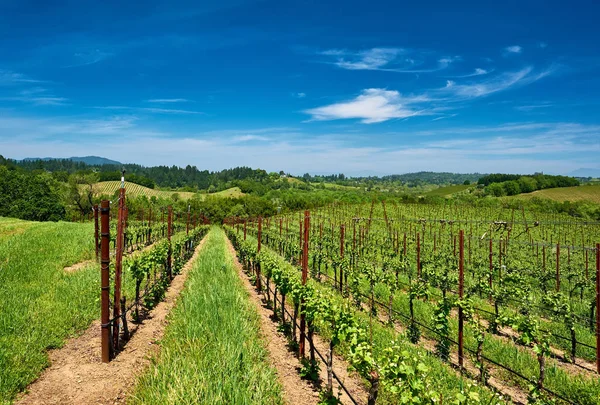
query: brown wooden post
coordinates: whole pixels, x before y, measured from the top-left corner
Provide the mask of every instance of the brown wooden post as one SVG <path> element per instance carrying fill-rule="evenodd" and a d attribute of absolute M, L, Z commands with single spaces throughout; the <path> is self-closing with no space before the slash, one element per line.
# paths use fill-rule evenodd
<path fill-rule="evenodd" d="M 585 272 L 586 280 L 589 280 L 589 272 L 588 251 L 586 248 L 585 253 Z M 585 250 L 585 247 L 584 248 Z"/>
<path fill-rule="evenodd" d="M 172 225 L 173 215 L 172 206 L 168 207 L 167 231 L 168 245 L 169 245 L 168 249 L 167 262 L 167 273 L 170 281 L 173 277 L 172 272 L 172 266 L 171 262 L 172 256 L 172 248 L 171 241 L 172 229 Z"/>
<path fill-rule="evenodd" d="M 597 371 L 600 375 L 600 243 L 597 243 L 596 246 L 596 359 Z"/>
<path fill-rule="evenodd" d="M 247 221 L 245 218 L 244 223 L 243 231 L 244 233 L 244 240 L 246 240 L 247 230 Z"/>
<path fill-rule="evenodd" d="M 417 264 L 417 275 L 420 279 L 421 273 L 420 253 L 420 234 L 418 231 L 416 236 L 417 238 L 417 249 L 416 251 L 417 255 L 416 262 L 417 260 L 416 266 Z"/>
<path fill-rule="evenodd" d="M 188 206 L 187 216 L 186 227 L 186 235 L 189 235 L 190 217 L 190 211 L 191 207 L 189 203 Z"/>
<path fill-rule="evenodd" d="M 309 239 L 310 217 L 310 212 L 306 209 L 304 217 L 304 235 L 302 269 L 302 284 L 303 286 L 307 283 L 308 267 L 308 255 Z M 302 299 L 301 306 L 300 334 L 299 349 L 299 356 L 303 358 L 305 355 L 305 338 L 306 322 L 304 310 L 304 299 Z"/>
<path fill-rule="evenodd" d="M 299 220 L 299 235 L 300 251 L 298 261 L 299 264 L 303 263 L 303 221 L 301 220 Z M 333 235 L 333 227 L 332 229 L 332 237 Z"/>
<path fill-rule="evenodd" d="M 94 223 L 95 229 L 94 233 L 95 237 L 95 255 L 97 261 L 99 258 L 99 251 L 100 247 L 99 242 L 99 213 L 98 206 L 96 203 L 93 207 L 94 217 Z"/>
<path fill-rule="evenodd" d="M 340 226 L 340 256 L 343 262 L 344 256 L 345 234 L 345 225 L 343 224 L 341 225 Z M 340 277 L 340 282 L 339 287 L 341 293 L 343 290 L 343 267 L 341 261 L 340 263 L 340 269 L 339 273 Z"/>
<path fill-rule="evenodd" d="M 462 301 L 464 290 L 464 231 L 460 229 L 459 234 L 459 297 Z M 463 349 L 463 337 L 464 317 L 462 303 L 459 308 L 458 333 L 458 352 L 459 366 L 462 372 L 464 360 Z"/>
<path fill-rule="evenodd" d="M 121 299 L 122 269 L 122 261 L 124 246 L 124 240 L 125 200 L 124 175 L 121 181 L 121 185 L 118 206 L 118 216 L 116 242 L 117 244 L 115 260 L 115 274 L 114 283 L 113 306 L 113 316 L 114 320 L 113 329 L 113 346 L 116 352 L 119 347 L 119 341 L 120 321 L 121 309 L 120 305 Z"/>
<path fill-rule="evenodd" d="M 258 242 L 257 249 L 257 253 L 259 254 L 261 250 L 262 238 L 262 217 L 259 216 L 258 221 L 258 227 L 257 238 Z M 256 267 L 256 287 L 259 292 L 261 291 L 261 278 L 260 263 L 258 263 Z"/>
<path fill-rule="evenodd" d="M 406 232 L 404 233 L 403 242 L 403 253 L 404 257 L 406 257 L 407 251 L 407 239 Z"/>
<path fill-rule="evenodd" d="M 490 237 L 489 244 L 489 281 L 490 295 L 489 299 L 491 300 L 492 299 L 493 279 L 493 241 Z"/>
<path fill-rule="evenodd" d="M 101 216 L 101 344 L 102 362 L 106 363 L 110 362 L 111 353 L 110 342 L 110 311 L 109 307 L 110 273 L 109 267 L 110 261 L 110 227 L 109 223 L 110 207 L 108 199 L 101 202 L 100 214 Z"/>
<path fill-rule="evenodd" d="M 560 291 L 560 243 L 557 243 L 556 248 L 556 292 Z"/>

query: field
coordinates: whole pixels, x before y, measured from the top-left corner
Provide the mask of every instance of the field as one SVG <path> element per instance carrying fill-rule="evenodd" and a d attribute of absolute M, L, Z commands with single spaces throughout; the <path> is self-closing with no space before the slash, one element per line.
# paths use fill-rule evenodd
<path fill-rule="evenodd" d="M 579 201 L 589 201 L 600 204 L 600 185 L 582 185 L 582 186 L 558 188 L 546 189 L 518 195 L 511 198 L 525 198 L 527 199 L 535 197 L 540 198 L 545 198 L 561 202 L 568 201 L 574 202 Z"/>
<path fill-rule="evenodd" d="M 63 268 L 93 257 L 92 224 L 60 223 L 39 223 L 0 218 L 0 309 L 0 323 L 2 332 L 0 336 L 0 403 L 6 404 L 48 365 L 46 350 L 62 346 L 65 339 L 78 333 L 99 315 L 97 299 L 99 288 L 99 282 L 97 265 L 87 266 L 74 273 L 66 273 Z"/>
<path fill-rule="evenodd" d="M 438 188 L 428 192 L 423 195 L 430 196 L 434 196 L 449 197 L 457 193 L 463 192 L 472 187 L 471 185 L 452 185 Z"/>
<path fill-rule="evenodd" d="M 178 194 L 181 199 L 185 200 L 196 197 L 202 199 L 206 198 L 207 194 L 179 191 L 169 191 L 152 189 L 133 183 L 126 182 L 126 191 L 129 196 L 139 196 L 143 195 L 149 198 L 153 197 L 160 198 L 171 198 L 174 194 Z M 120 187 L 120 181 L 106 181 L 97 183 L 93 187 L 95 196 L 107 195 L 112 196 Z M 238 187 L 234 187 L 222 191 L 210 194 L 209 195 L 213 196 L 235 198 L 240 197 L 244 195 Z"/>

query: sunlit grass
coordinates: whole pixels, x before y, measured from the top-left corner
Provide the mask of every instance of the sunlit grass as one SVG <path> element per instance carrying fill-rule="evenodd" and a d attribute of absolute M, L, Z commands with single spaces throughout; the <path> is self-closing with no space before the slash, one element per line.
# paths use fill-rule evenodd
<path fill-rule="evenodd" d="M 223 230 L 214 227 L 209 234 L 199 258 L 190 272 L 182 297 L 170 317 L 171 321 L 162 342 L 160 354 L 151 367 L 140 379 L 130 400 L 130 404 L 282 404 L 280 387 L 274 370 L 268 365 L 267 354 L 259 335 L 259 319 L 237 274 L 231 255 L 227 252 Z"/>

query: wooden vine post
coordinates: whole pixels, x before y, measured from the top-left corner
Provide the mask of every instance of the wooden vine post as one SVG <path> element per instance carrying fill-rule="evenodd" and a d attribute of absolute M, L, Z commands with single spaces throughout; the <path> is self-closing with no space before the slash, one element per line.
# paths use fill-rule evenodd
<path fill-rule="evenodd" d="M 122 171 L 121 185 L 118 204 L 118 216 L 116 242 L 117 244 L 115 260 L 115 274 L 114 283 L 113 306 L 113 316 L 114 320 L 113 329 L 113 346 L 116 351 L 119 346 L 119 323 L 121 307 L 120 305 L 121 301 L 122 269 L 122 261 L 124 246 L 125 197 L 125 184 L 124 175 L 125 171 Z"/>
<path fill-rule="evenodd" d="M 596 359 L 597 371 L 600 375 L 600 243 L 597 243 L 596 246 Z"/>
<path fill-rule="evenodd" d="M 416 239 L 417 244 L 416 247 L 416 261 L 417 273 L 417 277 L 420 278 L 421 276 L 421 266 L 420 255 L 421 251 L 420 240 L 420 234 L 421 233 L 417 232 Z"/>
<path fill-rule="evenodd" d="M 100 214 L 101 216 L 101 351 L 102 362 L 106 363 L 110 362 L 111 353 L 110 342 L 110 325 L 109 321 L 110 315 L 109 305 L 110 273 L 109 267 L 110 261 L 110 227 L 109 223 L 110 207 L 108 199 L 101 202 Z"/>
<path fill-rule="evenodd" d="M 191 207 L 189 203 L 188 206 L 187 214 L 186 229 L 186 235 L 189 235 L 190 219 L 190 211 Z"/>
<path fill-rule="evenodd" d="M 95 255 L 97 261 L 99 258 L 99 247 L 100 249 L 99 240 L 99 213 L 98 208 L 99 208 L 97 204 L 96 203 L 93 207 L 94 217 L 94 223 L 95 229 L 94 233 L 95 237 Z"/>
<path fill-rule="evenodd" d="M 302 265 L 302 285 L 305 285 L 307 281 L 308 269 L 308 250 L 309 240 L 310 218 L 310 213 L 307 209 L 304 214 L 304 229 Z M 305 313 L 304 309 L 305 305 L 304 298 L 302 298 L 301 303 L 300 335 L 299 348 L 299 356 L 303 359 L 305 356 L 305 345 L 306 323 Z"/>
<path fill-rule="evenodd" d="M 493 281 L 493 242 L 490 236 L 489 245 L 489 282 L 490 294 L 489 298 L 491 302 L 492 299 Z"/>
<path fill-rule="evenodd" d="M 172 255 L 172 248 L 171 241 L 172 229 L 172 225 L 173 215 L 172 206 L 168 207 L 167 231 L 168 244 L 167 263 L 167 272 L 170 281 L 173 278 L 171 261 Z"/>
<path fill-rule="evenodd" d="M 344 254 L 345 234 L 345 225 L 343 224 L 341 225 L 340 226 L 340 259 L 341 257 L 340 265 L 340 269 L 339 273 L 340 277 L 340 282 L 339 287 L 341 293 L 343 290 L 343 267 L 342 263 L 344 258 Z"/>
<path fill-rule="evenodd" d="M 258 221 L 257 239 L 258 243 L 257 248 L 257 255 L 259 255 L 261 250 L 262 238 L 262 217 L 259 216 Z M 260 293 L 261 290 L 261 276 L 260 261 L 258 261 L 256 268 L 256 282 L 255 286 Z"/>
<path fill-rule="evenodd" d="M 459 234 L 459 287 L 458 291 L 461 302 L 463 298 L 464 290 L 464 231 L 460 229 Z M 463 350 L 464 346 L 463 337 L 464 320 L 463 307 L 462 302 L 459 308 L 458 331 L 458 354 L 459 366 L 462 372 L 464 365 L 464 357 Z"/>
<path fill-rule="evenodd" d="M 559 292 L 560 290 L 560 243 L 557 243 L 556 248 L 556 291 Z"/>
<path fill-rule="evenodd" d="M 247 230 L 247 220 L 244 220 L 244 225 L 243 230 L 244 236 L 244 240 L 246 240 Z"/>

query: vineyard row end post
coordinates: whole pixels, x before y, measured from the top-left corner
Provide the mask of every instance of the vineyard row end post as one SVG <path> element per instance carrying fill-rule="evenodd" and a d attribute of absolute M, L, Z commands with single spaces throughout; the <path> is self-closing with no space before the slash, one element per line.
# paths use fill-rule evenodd
<path fill-rule="evenodd" d="M 110 273 L 109 267 L 110 263 L 110 227 L 109 223 L 110 207 L 108 200 L 102 200 L 100 210 L 101 218 L 101 352 L 102 362 L 106 363 L 110 362 L 111 353 L 110 344 L 110 311 L 109 307 Z"/>
<path fill-rule="evenodd" d="M 304 217 L 304 229 L 302 267 L 302 284 L 303 286 L 307 283 L 308 267 L 308 254 L 309 240 L 310 218 L 310 212 L 306 209 Z M 299 350 L 299 354 L 301 358 L 305 358 L 305 347 L 306 325 L 306 320 L 304 310 L 305 305 L 304 298 L 302 298 L 301 305 L 300 335 Z"/>
<path fill-rule="evenodd" d="M 463 338 L 464 318 L 462 301 L 464 292 L 464 231 L 460 229 L 459 234 L 459 297 L 461 301 L 461 305 L 459 306 L 458 333 L 458 354 L 459 366 L 462 372 L 464 365 L 464 356 L 463 351 L 464 345 Z"/>
<path fill-rule="evenodd" d="M 260 254 L 262 241 L 262 217 L 258 217 L 258 230 L 257 237 L 258 243 L 257 250 L 257 254 Z M 259 260 L 256 266 L 256 287 L 259 293 L 261 290 L 261 275 L 260 262 Z"/>

